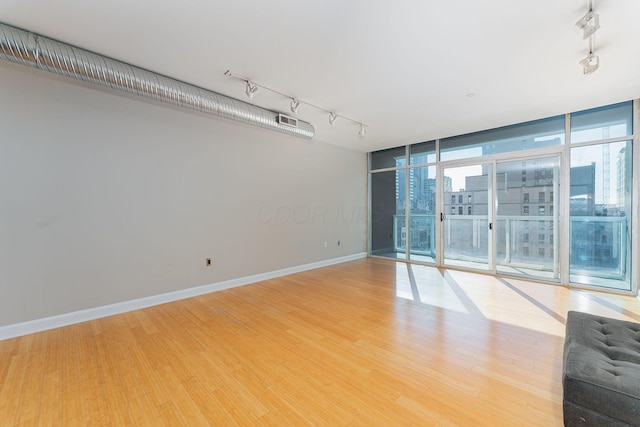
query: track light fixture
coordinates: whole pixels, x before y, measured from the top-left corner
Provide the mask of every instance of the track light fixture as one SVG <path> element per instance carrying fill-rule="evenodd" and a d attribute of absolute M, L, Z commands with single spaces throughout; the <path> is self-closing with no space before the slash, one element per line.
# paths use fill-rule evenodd
<path fill-rule="evenodd" d="M 233 73 L 228 69 L 224 74 L 227 76 L 244 81 L 246 84 L 245 92 L 249 99 L 253 99 L 254 94 L 258 92 L 259 88 L 275 93 L 290 99 L 290 110 L 294 113 L 298 113 L 301 104 L 303 104 L 325 112 L 329 114 L 329 121 L 330 125 L 335 126 L 335 123 L 338 117 L 360 125 L 358 136 L 362 139 L 366 134 L 366 124 L 342 114 L 334 113 L 336 112 L 330 110 L 299 99 L 287 94 L 258 83 L 250 81 L 249 79 Z"/>
<path fill-rule="evenodd" d="M 245 93 L 249 99 L 253 99 L 254 94 L 258 92 L 259 89 L 258 86 L 254 85 L 252 85 L 250 81 L 247 80 L 246 83 Z"/>
<path fill-rule="evenodd" d="M 296 100 L 297 99 L 292 98 L 290 108 L 293 113 L 297 114 L 299 110 L 300 105 L 300 101 Z"/>
<path fill-rule="evenodd" d="M 583 31 L 583 39 L 588 39 L 588 54 L 586 57 L 579 61 L 579 63 L 583 68 L 583 74 L 587 75 L 596 71 L 599 67 L 599 56 L 595 54 L 595 33 L 600 27 L 599 20 L 599 16 L 593 9 L 595 0 L 587 0 L 587 13 L 576 22 L 576 26 Z"/>
<path fill-rule="evenodd" d="M 599 15 L 591 10 L 590 10 L 581 18 L 575 23 L 578 28 L 583 30 L 583 39 L 587 39 L 593 34 L 600 28 L 599 21 Z"/>
<path fill-rule="evenodd" d="M 361 123 L 360 124 L 360 128 L 358 134 L 358 135 L 360 138 L 364 138 L 366 134 L 366 129 L 365 124 Z"/>
<path fill-rule="evenodd" d="M 583 58 L 579 63 L 583 66 L 583 74 L 591 74 L 599 68 L 599 56 L 594 54 L 595 53 L 590 53 L 587 57 Z"/>

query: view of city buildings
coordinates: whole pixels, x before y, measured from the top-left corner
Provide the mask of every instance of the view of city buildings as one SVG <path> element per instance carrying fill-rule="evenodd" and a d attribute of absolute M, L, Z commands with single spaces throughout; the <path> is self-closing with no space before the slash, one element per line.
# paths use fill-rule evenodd
<path fill-rule="evenodd" d="M 372 222 L 373 254 L 435 263 L 439 249 L 441 262 L 448 265 L 485 269 L 490 264 L 499 272 L 529 275 L 558 280 L 561 210 L 568 209 L 568 245 L 560 249 L 569 253 L 571 280 L 594 281 L 590 277 L 628 282 L 630 273 L 632 170 L 631 141 L 621 136 L 630 134 L 630 119 L 617 122 L 610 118 L 621 109 L 597 114 L 607 114 L 608 126 L 581 125 L 572 135 L 578 141 L 601 138 L 609 141 L 601 144 L 585 144 L 570 147 L 569 183 L 563 194 L 560 183 L 568 177 L 562 174 L 559 150 L 564 143 L 564 118 L 546 126 L 555 126 L 550 132 L 524 137 L 512 137 L 513 131 L 501 129 L 459 137 L 440 145 L 440 160 L 470 159 L 450 166 L 435 161 L 435 144 L 405 152 L 402 148 L 385 154 L 394 156 L 385 164 L 389 171 L 372 176 L 372 215 L 382 220 Z M 484 157 L 533 150 L 551 153 L 546 156 L 518 159 L 516 155 L 502 156 L 509 159 L 483 163 Z M 392 247 L 384 246 L 384 230 L 391 230 Z M 588 111 L 580 120 L 593 119 Z M 529 132 L 537 124 L 524 124 Z M 437 227 L 442 241 L 436 242 Z M 442 182 L 437 186 L 438 173 Z"/>
<path fill-rule="evenodd" d="M 557 224 L 558 200 L 553 194 L 557 192 L 558 166 L 547 166 L 548 159 L 499 166 L 496 176 L 498 202 L 496 223 L 498 240 L 497 245 L 498 264 L 502 261 L 532 268 L 553 270 L 553 259 L 557 252 Z M 574 236 L 571 248 L 572 262 L 577 265 L 611 267 L 620 264 L 620 252 L 617 247 L 625 227 L 625 207 L 617 203 L 595 203 L 596 162 L 589 165 L 571 168 L 570 214 L 575 219 L 586 217 L 619 217 L 612 221 L 572 221 L 572 232 Z M 478 253 L 485 253 L 488 240 L 488 228 L 479 230 L 478 221 L 488 222 L 488 202 L 489 174 L 465 176 L 464 188 L 452 189 L 452 177 L 444 176 L 444 212 L 446 216 L 465 216 L 472 219 L 465 221 L 461 219 L 450 219 L 455 225 L 454 237 L 446 240 L 448 248 L 458 250 L 457 256 L 472 259 Z M 411 251 L 435 257 L 435 218 L 436 181 L 428 175 L 428 168 L 415 168 L 410 170 L 409 178 L 411 221 L 410 225 Z M 404 170 L 397 172 L 396 190 L 397 214 L 400 218 L 397 250 L 404 251 L 407 237 L 404 221 L 405 192 L 404 187 Z M 623 148 L 616 159 L 618 165 L 616 178 L 605 176 L 602 183 L 615 181 L 617 201 L 625 201 L 624 193 L 629 191 L 625 177 L 629 161 Z M 610 169 L 603 157 L 603 175 Z"/>

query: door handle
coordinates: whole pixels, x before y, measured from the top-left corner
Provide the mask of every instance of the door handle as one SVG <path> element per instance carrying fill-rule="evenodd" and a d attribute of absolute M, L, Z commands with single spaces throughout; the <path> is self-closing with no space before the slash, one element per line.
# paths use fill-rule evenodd
<path fill-rule="evenodd" d="M 492 223 L 489 223 L 489 230 L 492 230 Z"/>
<path fill-rule="evenodd" d="M 440 218 L 441 222 L 443 222 L 445 217 L 444 213 L 441 212 L 440 214 Z"/>

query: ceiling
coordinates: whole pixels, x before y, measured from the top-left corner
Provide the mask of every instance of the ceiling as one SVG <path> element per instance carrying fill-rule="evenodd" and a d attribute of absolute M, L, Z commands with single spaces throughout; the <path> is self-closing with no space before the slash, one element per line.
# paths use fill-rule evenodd
<path fill-rule="evenodd" d="M 600 56 L 601 68 L 591 75 L 583 75 L 579 61 L 588 54 L 588 44 L 574 23 L 587 12 L 587 0 L 538 0 L 532 3 L 509 0 L 464 1 L 404 0 L 224 0 L 113 0 L 103 1 L 71 0 L 3 0 L 0 4 L 0 21 L 245 101 L 244 82 L 223 75 L 227 70 L 279 91 L 368 124 L 366 138 L 358 138 L 359 125 L 339 118 L 333 127 L 328 124 L 328 114 L 302 104 L 298 117 L 316 126 L 316 140 L 365 152 L 512 124 L 640 97 L 640 2 L 636 0 L 595 1 L 594 8 L 600 15 L 601 28 L 596 34 L 596 53 Z M 289 112 L 289 99 L 261 90 L 250 102 L 273 111 Z"/>

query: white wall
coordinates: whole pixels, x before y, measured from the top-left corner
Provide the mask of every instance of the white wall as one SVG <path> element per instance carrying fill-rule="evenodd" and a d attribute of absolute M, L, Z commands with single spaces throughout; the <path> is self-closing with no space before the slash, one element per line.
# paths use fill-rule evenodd
<path fill-rule="evenodd" d="M 56 315 L 363 252 L 366 239 L 366 154 L 303 140 L 215 118 L 209 118 L 90 88 L 31 69 L 0 62 L 0 326 Z M 213 258 L 214 268 L 204 267 L 205 257 Z"/>

